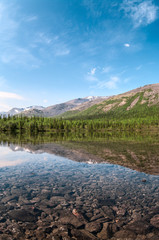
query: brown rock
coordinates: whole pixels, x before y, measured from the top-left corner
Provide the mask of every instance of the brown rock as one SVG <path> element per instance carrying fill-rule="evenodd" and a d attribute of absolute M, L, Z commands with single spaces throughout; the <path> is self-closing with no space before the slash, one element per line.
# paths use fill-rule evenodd
<path fill-rule="evenodd" d="M 156 215 L 152 218 L 151 218 L 150 222 L 154 227 L 159 228 L 159 214 Z"/>
<path fill-rule="evenodd" d="M 136 239 L 136 234 L 134 232 L 127 230 L 121 230 L 119 231 L 114 234 L 115 235 L 113 236 L 119 240 L 132 240 Z"/>
<path fill-rule="evenodd" d="M 8 214 L 11 218 L 17 220 L 15 221 L 29 222 L 33 222 L 37 221 L 37 217 L 32 213 L 24 209 L 20 209 L 22 210 L 13 210 L 8 213 Z"/>
<path fill-rule="evenodd" d="M 94 235 L 89 232 L 85 230 L 80 230 L 74 229 L 70 231 L 72 232 L 71 233 L 73 237 L 75 237 L 80 240 L 97 240 L 98 238 L 94 236 Z"/>
<path fill-rule="evenodd" d="M 137 221 L 129 224 L 129 225 L 126 226 L 126 230 L 129 230 L 135 233 L 140 234 L 147 234 L 149 230 L 150 226 L 149 226 L 148 222 L 144 221 L 140 220 L 142 221 Z"/>
<path fill-rule="evenodd" d="M 111 234 L 109 226 L 111 224 L 107 223 L 104 223 L 103 226 L 102 230 L 100 230 L 102 231 L 98 233 L 97 236 L 99 239 L 106 240 L 111 237 Z"/>
<path fill-rule="evenodd" d="M 60 218 L 60 222 L 65 225 L 71 224 L 72 225 L 76 228 L 80 228 L 81 227 L 84 225 L 84 222 L 80 220 L 72 214 L 67 215 L 69 216 L 65 216 Z"/>
<path fill-rule="evenodd" d="M 85 230 L 86 230 L 92 233 L 96 233 L 101 231 L 102 227 L 103 226 L 99 223 L 95 222 L 89 222 L 91 223 L 87 223 L 85 226 Z"/>

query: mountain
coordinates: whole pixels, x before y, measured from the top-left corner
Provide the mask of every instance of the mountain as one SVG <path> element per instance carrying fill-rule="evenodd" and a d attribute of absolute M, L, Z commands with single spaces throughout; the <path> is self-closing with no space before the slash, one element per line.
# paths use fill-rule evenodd
<path fill-rule="evenodd" d="M 159 83 L 156 84 L 146 85 L 143 87 L 137 88 L 122 94 L 117 95 L 108 97 L 104 97 L 90 96 L 83 98 L 79 98 L 75 99 L 62 103 L 50 106 L 45 108 L 41 106 L 32 106 L 25 108 L 14 108 L 7 112 L 6 115 L 11 114 L 9 115 L 21 114 L 25 116 L 32 116 L 55 117 L 61 117 L 67 119 L 90 119 L 107 117 L 107 119 L 122 119 L 136 117 L 142 117 L 153 116 L 159 113 Z"/>
<path fill-rule="evenodd" d="M 14 115 L 21 114 L 23 112 L 27 112 L 31 110 L 36 109 L 40 111 L 41 110 L 45 108 L 41 106 L 28 106 L 30 107 L 22 108 L 13 108 L 7 112 L 1 112 L 0 115 L 4 115 L 9 116 L 7 115 L 13 116 Z"/>
<path fill-rule="evenodd" d="M 107 97 L 102 97 L 92 96 L 88 96 L 90 97 L 80 98 L 74 99 L 66 102 L 50 106 L 43 109 L 29 109 L 31 110 L 21 112 L 22 115 L 29 116 L 39 116 L 50 117 L 54 117 L 62 114 L 68 111 L 76 109 L 85 109 L 97 103 L 104 101 Z"/>
<path fill-rule="evenodd" d="M 143 87 L 138 88 L 119 95 L 112 96 L 99 103 L 96 103 L 89 107 L 83 108 L 84 107 L 75 108 L 70 111 L 69 111 L 59 116 L 61 117 L 69 119 L 69 118 L 76 119 L 82 118 L 85 119 L 89 118 L 90 119 L 104 117 L 106 117 L 110 119 L 116 118 L 117 119 L 122 118 L 139 117 L 152 116 L 157 113 L 159 113 L 159 83 L 156 84 L 146 85 Z"/>

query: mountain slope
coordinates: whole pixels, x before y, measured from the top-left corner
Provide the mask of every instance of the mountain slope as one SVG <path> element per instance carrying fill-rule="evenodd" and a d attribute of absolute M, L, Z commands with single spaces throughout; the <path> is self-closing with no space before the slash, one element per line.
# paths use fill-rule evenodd
<path fill-rule="evenodd" d="M 86 109 L 75 109 L 64 114 L 60 117 L 67 118 L 73 118 L 77 119 L 81 118 L 86 119 L 91 118 L 95 118 L 106 117 L 111 119 L 114 118 L 123 118 L 138 117 L 151 116 L 154 114 L 158 114 L 159 112 L 159 84 L 150 84 L 152 85 L 147 85 L 143 87 L 138 88 L 122 94 L 110 97 L 104 101 L 94 105 Z"/>
<path fill-rule="evenodd" d="M 107 97 L 94 97 L 90 96 L 90 97 L 74 99 L 67 102 L 50 106 L 43 109 L 32 109 L 28 111 L 24 111 L 20 113 L 23 115 L 28 116 L 39 116 L 50 117 L 54 117 L 64 113 L 71 110 L 80 109 L 85 109 L 91 106 L 104 100 Z"/>

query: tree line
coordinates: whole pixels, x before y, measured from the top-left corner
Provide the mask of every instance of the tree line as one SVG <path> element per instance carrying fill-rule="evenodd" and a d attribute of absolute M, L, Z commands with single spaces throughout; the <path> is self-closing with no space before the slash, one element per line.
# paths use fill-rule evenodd
<path fill-rule="evenodd" d="M 5 117 L 0 117 L 0 132 L 28 132 L 32 133 L 45 132 L 57 132 L 61 131 L 68 132 L 88 131 L 86 132 L 101 131 L 119 130 L 123 131 L 127 130 L 130 131 L 141 130 L 147 128 L 158 128 L 159 124 L 159 120 L 158 116 L 150 116 L 142 118 L 120 119 L 115 118 L 111 119 L 104 118 L 98 119 L 80 119 L 72 120 L 49 118 L 32 116 L 34 117 L 18 116 L 7 116 L 9 117 L 3 116 Z"/>

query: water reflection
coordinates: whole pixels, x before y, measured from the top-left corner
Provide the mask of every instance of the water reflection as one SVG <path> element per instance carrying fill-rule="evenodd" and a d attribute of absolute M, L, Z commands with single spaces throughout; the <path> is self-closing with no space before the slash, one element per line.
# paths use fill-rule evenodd
<path fill-rule="evenodd" d="M 83 136 L 79 135 L 76 136 L 59 134 L 42 135 L 34 136 L 23 136 L 19 135 L 15 137 L 16 136 L 0 136 L 1 141 L 3 145 L 9 146 L 13 151 L 24 151 L 32 153 L 41 153 L 45 152 L 61 156 L 66 157 L 75 161 L 81 162 L 94 163 L 111 163 L 116 164 L 130 168 L 139 171 L 155 175 L 159 175 L 159 138 L 156 133 L 152 134 L 148 133 L 145 135 L 141 134 L 129 135 L 124 135 L 124 133 L 113 135 L 107 134 L 97 136 L 87 135 Z"/>
<path fill-rule="evenodd" d="M 114 240 L 125 239 L 159 239 L 159 177 L 136 171 L 115 164 L 102 164 L 105 159 L 103 156 L 104 149 L 113 149 L 113 141 L 108 142 L 103 140 L 86 142 L 80 141 L 59 141 L 56 138 L 56 143 L 44 143 L 33 144 L 26 141 L 21 141 L 20 144 L 13 144 L 4 140 L 0 148 L 0 162 L 5 164 L 0 169 L 0 233 L 1 239 L 110 239 Z M 114 141 L 116 153 L 122 148 L 124 152 L 125 147 L 119 146 L 119 141 Z M 135 153 L 138 157 L 139 149 L 143 153 L 144 148 L 141 149 L 141 142 L 135 143 L 138 148 Z M 145 146 L 149 152 L 148 156 L 159 153 L 155 147 L 151 153 L 147 145 Z M 106 156 L 110 155 L 110 151 L 106 150 Z M 101 164 L 89 164 L 93 161 Z M 157 147 L 157 143 L 151 145 Z M 113 157 L 115 163 L 117 159 Z M 69 160 L 71 158 L 78 161 Z M 128 147 L 125 142 L 124 146 Z M 135 142 L 133 142 L 133 150 L 134 146 Z"/>

